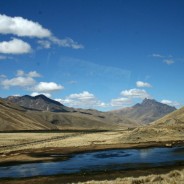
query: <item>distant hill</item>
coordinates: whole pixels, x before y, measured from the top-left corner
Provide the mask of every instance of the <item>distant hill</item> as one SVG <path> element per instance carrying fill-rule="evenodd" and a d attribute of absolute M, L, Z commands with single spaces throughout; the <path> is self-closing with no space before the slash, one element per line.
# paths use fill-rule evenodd
<path fill-rule="evenodd" d="M 27 95 L 23 96 L 10 96 L 5 99 L 6 101 L 11 102 L 28 109 L 38 110 L 42 111 L 59 112 L 68 112 L 73 111 L 73 109 L 65 106 L 62 104 L 47 97 L 43 95 L 39 95 L 34 97 Z"/>
<path fill-rule="evenodd" d="M 176 108 L 162 103 L 155 101 L 157 100 L 149 99 L 144 99 L 142 103 L 139 103 L 133 106 L 134 107 L 124 108 L 122 109 L 109 112 L 110 114 L 114 115 L 114 114 L 120 117 L 123 117 L 128 119 L 131 121 L 143 124 L 147 124 L 152 122 L 176 110 Z"/>
<path fill-rule="evenodd" d="M 48 98 L 43 95 L 39 95 L 34 97 L 28 95 L 20 97 L 11 96 L 1 100 L 1 104 L 0 111 L 1 109 L 0 120 L 0 128 L 3 130 L 15 129 L 19 130 L 24 129 L 22 130 L 47 129 L 114 129 L 126 127 L 135 127 L 155 121 L 164 116 L 176 110 L 176 108 L 161 103 L 154 100 L 148 99 L 144 99 L 142 103 L 134 105 L 133 107 L 126 108 L 118 110 L 106 112 L 102 112 L 97 110 L 89 109 L 81 109 L 69 108 L 58 102 Z"/>
<path fill-rule="evenodd" d="M 157 126 L 166 126 L 164 127 L 171 126 L 180 126 L 180 125 L 184 126 L 184 107 L 181 108 L 165 116 L 160 119 L 153 122 L 152 125 Z"/>
<path fill-rule="evenodd" d="M 14 103 L 18 105 L 27 109 L 29 114 L 32 114 L 32 116 L 36 116 L 49 123 L 57 124 L 56 126 L 60 128 L 64 128 L 60 126 L 62 125 L 66 127 L 66 123 L 68 128 L 71 128 L 76 126 L 80 124 L 81 129 L 82 128 L 86 127 L 90 128 L 95 126 L 96 124 L 96 128 L 101 127 L 101 125 L 108 127 L 120 126 L 127 127 L 134 127 L 139 125 L 139 124 L 135 122 L 123 117 L 119 117 L 119 116 L 115 114 L 113 115 L 103 112 L 97 110 L 89 109 L 79 109 L 71 108 L 67 107 L 60 103 L 51 99 L 50 99 L 43 95 L 39 95 L 34 97 L 27 95 L 23 96 L 10 96 L 4 99 L 8 102 Z M 43 113 L 36 113 L 35 110 L 39 111 L 43 111 L 41 112 Z M 84 123 L 82 124 L 85 120 L 85 125 Z M 56 113 L 51 113 L 51 112 L 55 112 Z"/>
<path fill-rule="evenodd" d="M 10 102 L 8 102 L 2 99 L 0 99 L 0 131 L 15 130 L 43 130 L 54 129 L 58 129 L 53 125 L 45 122 L 45 121 L 36 119 L 32 116 L 28 114 L 27 114 L 25 109 Z"/>
<path fill-rule="evenodd" d="M 122 140 L 126 139 L 126 141 L 133 142 L 151 142 L 170 141 L 173 143 L 178 141 L 183 140 L 184 130 L 184 107 L 182 108 L 170 113 L 167 115 L 153 122 L 148 125 L 135 128 L 126 138 L 122 137 Z M 168 146 L 171 145 L 173 144 L 169 144 Z"/>
<path fill-rule="evenodd" d="M 42 95 L 35 97 L 25 96 L 17 98 L 18 97 L 9 97 L 5 99 L 0 99 L 0 131 L 26 130 L 66 130 L 70 129 L 75 130 L 83 130 L 87 129 L 89 130 L 93 129 L 100 130 L 108 130 L 115 129 L 119 128 L 119 125 L 115 123 L 107 121 L 102 116 L 94 115 L 90 114 L 86 112 L 75 111 L 74 109 L 66 107 L 61 104 Z M 9 101 L 14 101 L 18 103 L 16 104 Z M 19 102 L 22 106 L 17 105 Z M 41 106 L 39 109 L 39 105 Z M 68 110 L 72 110 L 71 112 Z"/>

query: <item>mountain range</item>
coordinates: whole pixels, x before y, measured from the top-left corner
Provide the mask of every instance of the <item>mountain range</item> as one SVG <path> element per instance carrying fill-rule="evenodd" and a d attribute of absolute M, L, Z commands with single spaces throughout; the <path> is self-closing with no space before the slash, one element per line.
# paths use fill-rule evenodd
<path fill-rule="evenodd" d="M 167 114 L 168 114 L 176 110 L 176 108 L 156 101 L 157 100 L 151 99 L 147 99 L 147 98 L 143 100 L 142 103 L 137 103 L 137 104 L 133 106 L 128 108 L 125 108 L 118 110 L 110 112 L 113 114 L 116 114 L 117 116 L 126 118 L 130 120 L 131 121 L 136 121 L 137 123 L 144 124 L 148 124 L 158 119 L 159 119 Z"/>
<path fill-rule="evenodd" d="M 11 96 L 4 99 L 0 99 L 0 131 L 9 130 L 33 130 L 40 129 L 44 130 L 48 129 L 52 130 L 57 129 L 63 130 L 70 129 L 116 129 L 128 127 L 136 127 L 141 125 L 150 123 L 176 110 L 176 108 L 161 103 L 154 100 L 148 99 L 144 99 L 141 104 L 137 104 L 131 107 L 113 111 L 103 112 L 91 109 L 81 109 L 69 108 L 58 102 L 48 98 L 44 95 L 40 95 L 33 97 L 27 95 L 23 96 Z"/>

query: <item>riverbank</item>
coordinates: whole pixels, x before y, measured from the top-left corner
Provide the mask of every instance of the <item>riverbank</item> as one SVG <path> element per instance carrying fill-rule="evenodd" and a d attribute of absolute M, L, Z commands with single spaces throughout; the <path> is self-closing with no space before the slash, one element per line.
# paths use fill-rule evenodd
<path fill-rule="evenodd" d="M 7 165 L 17 164 L 21 163 L 38 162 L 42 162 L 67 159 L 69 154 L 101 150 L 111 149 L 134 148 L 161 147 L 166 146 L 168 147 L 180 145 L 184 145 L 184 134 L 177 136 L 170 136 L 168 135 L 160 137 L 155 136 L 151 138 L 149 137 L 143 137 L 135 139 L 135 136 L 133 137 L 130 136 L 134 130 L 124 130 L 120 130 L 96 132 L 77 132 L 50 132 L 40 133 L 42 132 L 34 133 L 0 133 L 0 166 Z M 60 154 L 61 156 L 56 158 L 50 155 Z"/>
<path fill-rule="evenodd" d="M 62 147 L 58 148 L 54 147 L 41 148 L 37 149 L 29 149 L 13 151 L 6 154 L 1 154 L 0 161 L 0 166 L 14 165 L 26 163 L 34 163 L 45 162 L 58 161 L 67 160 L 70 156 L 70 154 L 72 154 L 90 152 L 105 150 L 116 149 L 139 149 L 143 148 L 160 147 L 170 147 L 172 144 L 173 148 L 175 146 L 182 146 L 184 145 L 184 141 L 179 140 L 174 142 L 173 141 L 157 142 L 134 143 L 121 144 L 95 145 L 91 145 L 76 147 Z M 57 157 L 53 156 L 55 155 L 59 155 Z"/>
<path fill-rule="evenodd" d="M 184 181 L 184 166 L 180 166 L 178 165 L 176 166 L 168 167 L 156 168 L 152 168 L 136 170 L 118 171 L 112 171 L 108 172 L 108 171 L 88 173 L 72 174 L 65 175 L 47 176 L 42 176 L 29 178 L 13 179 L 0 179 L 0 183 L 7 184 L 45 184 L 45 183 L 50 184 L 64 184 L 68 183 L 89 184 L 122 184 L 153 184 L 151 183 L 160 184 L 175 184 L 173 183 L 182 184 Z"/>

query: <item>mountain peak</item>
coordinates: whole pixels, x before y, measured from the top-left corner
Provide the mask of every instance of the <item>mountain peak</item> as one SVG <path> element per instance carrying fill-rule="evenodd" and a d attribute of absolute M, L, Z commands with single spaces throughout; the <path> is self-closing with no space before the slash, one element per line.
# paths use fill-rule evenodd
<path fill-rule="evenodd" d="M 46 96 L 41 94 L 34 97 L 27 95 L 16 97 L 7 97 L 6 100 L 21 106 L 29 109 L 45 111 L 58 112 L 67 112 L 72 111 L 72 109 L 68 107 L 65 106 L 59 102 L 51 99 L 47 97 Z"/>
<path fill-rule="evenodd" d="M 141 104 L 144 105 L 148 104 L 159 103 L 157 101 L 153 99 L 145 98 L 142 102 Z"/>
<path fill-rule="evenodd" d="M 154 121 L 176 110 L 176 108 L 162 103 L 157 101 L 153 99 L 150 99 L 146 98 L 141 102 L 143 103 L 138 103 L 136 104 L 131 108 L 125 110 L 123 109 L 117 112 L 123 116 L 124 116 L 135 121 L 140 123 L 144 123 L 146 124 Z"/>

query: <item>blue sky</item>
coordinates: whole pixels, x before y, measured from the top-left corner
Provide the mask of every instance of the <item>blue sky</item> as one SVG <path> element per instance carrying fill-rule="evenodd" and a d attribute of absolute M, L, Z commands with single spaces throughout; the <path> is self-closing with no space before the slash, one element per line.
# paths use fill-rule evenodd
<path fill-rule="evenodd" d="M 179 108 L 184 104 L 183 96 L 184 86 L 183 84 L 184 76 L 183 70 L 184 66 L 184 38 L 183 34 L 184 30 L 184 1 L 180 0 L 76 0 L 34 0 L 30 1 L 18 0 L 0 0 L 0 96 L 4 97 L 12 95 L 23 95 L 27 94 L 31 95 L 44 94 L 68 106 L 87 108 L 93 108 L 105 111 L 130 106 L 141 101 L 145 98 L 152 98 L 164 103 L 175 106 Z"/>

